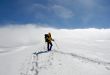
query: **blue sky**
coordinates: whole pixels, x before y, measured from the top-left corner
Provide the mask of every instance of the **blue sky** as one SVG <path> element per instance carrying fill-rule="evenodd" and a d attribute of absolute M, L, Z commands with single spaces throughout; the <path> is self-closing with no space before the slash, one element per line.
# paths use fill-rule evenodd
<path fill-rule="evenodd" d="M 110 0 L 0 0 L 0 25 L 3 26 L 3 25 L 16 24 L 20 25 L 27 24 L 41 24 L 42 26 L 46 24 L 52 27 L 63 28 L 110 28 Z"/>

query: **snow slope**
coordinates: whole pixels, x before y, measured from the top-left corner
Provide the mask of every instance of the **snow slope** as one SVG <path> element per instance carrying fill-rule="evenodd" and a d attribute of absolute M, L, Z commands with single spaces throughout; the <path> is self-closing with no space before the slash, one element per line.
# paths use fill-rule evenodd
<path fill-rule="evenodd" d="M 26 26 L 22 26 L 8 27 L 0 28 L 0 71 L 0 75 L 110 75 L 110 45 L 110 29 L 70 29 L 72 30 L 66 29 L 61 29 L 45 28 L 28 25 Z M 53 41 L 53 50 L 49 52 L 43 53 L 37 55 L 33 55 L 33 52 L 40 52 L 46 50 L 46 45 L 42 39 L 43 39 L 43 35 L 48 32 L 52 32 L 52 36 L 54 37 L 56 44 Z M 57 47 L 56 45 L 57 43 Z"/>
<path fill-rule="evenodd" d="M 77 55 L 73 53 L 67 53 L 59 51 L 54 50 L 54 51 L 44 53 L 37 55 L 32 55 L 32 57 L 31 61 L 28 66 L 27 70 L 25 71 L 22 70 L 21 75 L 45 75 L 43 74 L 48 75 L 109 75 L 110 73 L 110 62 L 107 62 L 93 59 L 78 55 Z"/>

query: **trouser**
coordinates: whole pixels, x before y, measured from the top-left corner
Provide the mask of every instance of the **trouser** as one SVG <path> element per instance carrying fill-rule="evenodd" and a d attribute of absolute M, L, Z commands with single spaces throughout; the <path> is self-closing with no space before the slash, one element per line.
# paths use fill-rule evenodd
<path fill-rule="evenodd" d="M 52 42 L 47 42 L 47 50 L 50 51 L 51 51 L 53 45 Z"/>

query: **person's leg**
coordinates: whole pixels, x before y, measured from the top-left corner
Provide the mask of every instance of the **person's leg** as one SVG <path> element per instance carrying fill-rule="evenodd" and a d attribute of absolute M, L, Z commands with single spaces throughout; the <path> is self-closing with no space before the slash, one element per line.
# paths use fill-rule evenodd
<path fill-rule="evenodd" d="M 47 49 L 49 52 L 49 42 L 47 42 Z"/>
<path fill-rule="evenodd" d="M 51 51 L 53 45 L 51 41 L 50 43 L 50 46 L 49 51 Z"/>

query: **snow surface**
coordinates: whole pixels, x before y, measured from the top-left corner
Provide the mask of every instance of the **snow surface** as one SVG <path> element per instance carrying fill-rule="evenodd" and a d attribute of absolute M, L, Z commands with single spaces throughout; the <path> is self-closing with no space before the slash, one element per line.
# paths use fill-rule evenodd
<path fill-rule="evenodd" d="M 110 34 L 110 29 L 97 29 L 93 28 L 87 29 L 57 29 L 45 27 L 39 27 L 32 25 L 29 25 L 25 26 L 13 26 L 0 28 L 0 75 L 110 75 Z M 47 50 L 46 49 L 46 45 L 44 41 L 44 34 L 50 32 L 51 32 L 53 37 L 55 40 L 55 42 L 53 42 L 53 46 L 54 44 L 52 51 L 43 53 L 36 55 L 33 54 L 35 51 L 36 53 Z"/>

